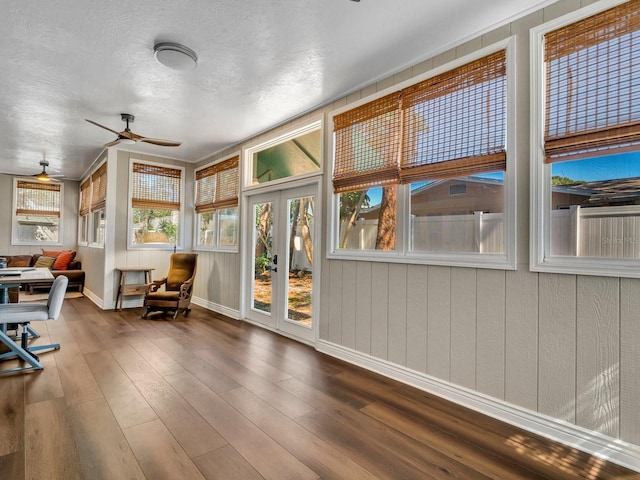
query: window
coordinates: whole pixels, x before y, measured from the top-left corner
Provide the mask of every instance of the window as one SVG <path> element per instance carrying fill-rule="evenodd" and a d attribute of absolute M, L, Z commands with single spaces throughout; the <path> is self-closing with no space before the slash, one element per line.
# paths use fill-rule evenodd
<path fill-rule="evenodd" d="M 195 202 L 196 224 L 195 247 L 201 249 L 237 249 L 238 241 L 238 217 L 239 155 L 233 157 L 197 170 L 195 174 L 196 182 L 196 198 Z"/>
<path fill-rule="evenodd" d="M 59 183 L 48 183 L 14 179 L 14 209 L 12 235 L 12 244 L 40 244 L 57 245 L 61 244 L 61 208 L 63 197 L 63 185 Z"/>
<path fill-rule="evenodd" d="M 248 156 L 251 160 L 251 169 L 246 173 L 250 175 L 250 179 L 244 185 L 255 185 L 273 182 L 280 180 L 290 180 L 294 177 L 307 176 L 320 173 L 321 167 L 321 150 L 322 138 L 319 128 L 320 122 L 313 123 L 283 136 L 248 150 Z"/>
<path fill-rule="evenodd" d="M 86 245 L 90 243 L 94 246 L 103 246 L 105 237 L 105 220 L 107 169 L 107 165 L 105 161 L 88 179 L 81 183 L 80 190 L 79 229 L 79 243 Z"/>
<path fill-rule="evenodd" d="M 104 246 L 105 236 L 105 218 L 106 196 L 107 172 L 107 164 L 105 161 L 91 176 L 92 193 L 91 200 L 91 207 L 92 218 L 91 220 L 92 230 L 91 243 Z"/>
<path fill-rule="evenodd" d="M 91 179 L 90 177 L 80 184 L 80 195 L 79 218 L 79 235 L 78 242 L 83 245 L 87 245 L 89 242 L 89 220 L 91 200 Z"/>
<path fill-rule="evenodd" d="M 338 256 L 457 265 L 475 265 L 513 268 L 515 259 L 514 230 L 514 191 L 507 166 L 512 162 L 507 152 L 507 117 L 513 114 L 508 97 L 509 42 L 477 53 L 475 60 L 468 57 L 423 80 L 334 116 L 334 163 L 333 182 L 335 203 L 332 245 L 332 253 Z"/>
<path fill-rule="evenodd" d="M 180 246 L 180 233 L 179 228 L 182 216 L 182 209 L 183 167 L 172 167 L 144 162 L 135 160 L 131 162 L 130 191 L 131 208 L 130 221 L 130 246 L 141 248 L 159 248 Z"/>
<path fill-rule="evenodd" d="M 611 7 L 612 2 L 600 2 L 532 31 L 532 52 L 537 70 L 532 92 L 534 124 L 543 126 L 533 134 L 532 174 L 534 195 L 533 210 L 532 269 L 542 271 L 640 277 L 640 143 L 640 1 L 636 0 Z"/>

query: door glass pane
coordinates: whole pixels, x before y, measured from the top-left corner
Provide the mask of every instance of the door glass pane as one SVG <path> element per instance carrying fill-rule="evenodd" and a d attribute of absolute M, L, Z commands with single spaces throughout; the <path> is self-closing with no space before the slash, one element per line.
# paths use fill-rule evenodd
<path fill-rule="evenodd" d="M 273 207 L 272 202 L 254 204 L 254 222 L 255 228 L 253 237 L 254 253 L 253 304 L 253 308 L 267 313 L 271 313 L 272 295 L 272 286 L 271 271 L 273 220 L 272 215 Z"/>
<path fill-rule="evenodd" d="M 289 219 L 288 226 L 288 262 L 287 303 L 288 319 L 311 328 L 312 312 L 312 285 L 313 245 L 312 241 L 314 224 L 314 200 L 312 196 L 292 199 L 288 202 Z"/>

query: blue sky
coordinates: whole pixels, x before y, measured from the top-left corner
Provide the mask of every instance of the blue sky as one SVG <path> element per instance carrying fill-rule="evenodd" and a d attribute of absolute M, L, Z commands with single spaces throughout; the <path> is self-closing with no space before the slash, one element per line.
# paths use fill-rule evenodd
<path fill-rule="evenodd" d="M 551 174 L 570 178 L 574 180 L 593 181 L 628 178 L 631 177 L 640 177 L 640 152 L 629 152 L 620 154 L 597 157 L 577 161 L 559 162 L 554 163 L 551 167 L 552 172 Z M 374 206 L 380 203 L 382 189 L 378 187 L 369 189 L 368 194 L 370 198 L 370 206 Z M 497 172 L 494 174 L 481 175 L 492 178 L 503 178 L 503 172 Z"/>
<path fill-rule="evenodd" d="M 556 175 L 570 178 L 575 180 L 592 181 L 615 179 L 634 177 L 640 177 L 640 152 L 630 152 L 621 154 L 598 157 L 583 160 L 568 162 L 560 162 L 552 164 L 552 175 Z"/>

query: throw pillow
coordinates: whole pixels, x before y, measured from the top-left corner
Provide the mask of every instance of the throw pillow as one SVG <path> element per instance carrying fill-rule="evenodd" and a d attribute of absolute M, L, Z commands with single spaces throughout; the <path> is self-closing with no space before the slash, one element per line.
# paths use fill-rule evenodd
<path fill-rule="evenodd" d="M 57 258 L 49 256 L 43 255 L 39 257 L 34 265 L 34 267 L 39 268 L 48 268 L 50 269 L 53 265 L 56 259 Z"/>
<path fill-rule="evenodd" d="M 56 257 L 61 253 L 65 251 L 70 251 L 68 250 L 48 250 L 42 249 L 42 255 L 53 257 L 55 258 Z"/>
<path fill-rule="evenodd" d="M 58 254 L 52 267 L 52 270 L 68 270 L 70 262 L 74 259 L 76 252 L 68 251 L 63 251 Z"/>
<path fill-rule="evenodd" d="M 44 256 L 55 257 L 56 261 L 52 267 L 52 270 L 67 270 L 69 267 L 69 263 L 75 258 L 76 252 L 68 250 L 48 250 L 42 249 L 42 253 Z M 71 256 L 69 259 L 69 254 Z"/>

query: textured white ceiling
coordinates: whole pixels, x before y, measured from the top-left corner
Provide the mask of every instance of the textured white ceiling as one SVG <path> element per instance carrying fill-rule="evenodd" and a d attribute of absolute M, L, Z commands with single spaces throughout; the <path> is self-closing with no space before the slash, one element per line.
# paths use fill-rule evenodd
<path fill-rule="evenodd" d="M 119 131 L 125 129 L 119 113 L 126 112 L 137 116 L 131 130 L 147 137 L 183 141 L 179 148 L 160 147 L 143 144 L 121 147 L 193 162 L 407 66 L 514 17 L 554 2 L 547 0 L 363 0 L 358 3 L 347 0 L 140 0 L 131 3 L 112 0 L 0 1 L 0 173 L 36 174 L 43 156 L 50 162 L 49 173 L 60 173 L 79 180 L 107 142 L 114 140 L 115 136 L 84 121 L 85 117 Z M 195 70 L 183 72 L 172 71 L 154 61 L 153 45 L 162 41 L 180 42 L 196 51 L 200 62 Z"/>

